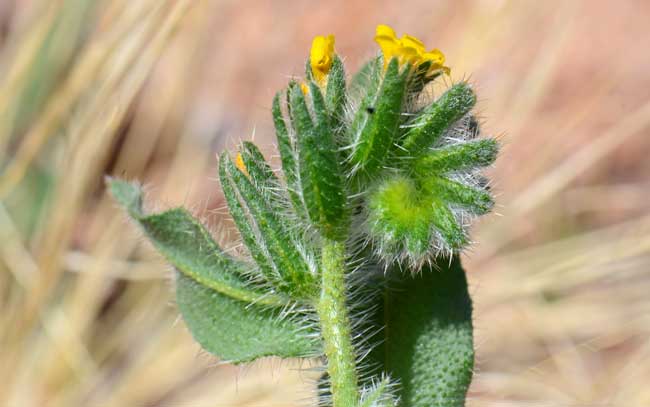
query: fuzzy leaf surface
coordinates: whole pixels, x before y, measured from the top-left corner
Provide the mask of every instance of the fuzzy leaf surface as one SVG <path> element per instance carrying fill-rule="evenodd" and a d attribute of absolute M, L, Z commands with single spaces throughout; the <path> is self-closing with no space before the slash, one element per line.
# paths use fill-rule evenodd
<path fill-rule="evenodd" d="M 304 204 L 298 192 L 300 188 L 299 183 L 298 170 L 294 142 L 290 136 L 280 103 L 280 92 L 274 96 L 272 107 L 272 113 L 279 153 L 281 158 L 282 168 L 285 178 L 289 195 L 295 211 L 304 220 L 307 216 Z"/>
<path fill-rule="evenodd" d="M 281 184 L 261 152 L 253 142 L 244 141 L 242 145 L 240 154 L 251 181 L 258 191 L 260 195 L 264 197 L 271 208 L 278 213 L 282 213 L 290 206 Z"/>
<path fill-rule="evenodd" d="M 487 166 L 492 164 L 496 158 L 499 148 L 498 142 L 494 139 L 489 138 L 487 139 L 476 140 L 432 150 L 423 155 L 417 160 L 415 165 L 418 173 L 444 173 L 452 171 L 465 170 Z"/>
<path fill-rule="evenodd" d="M 332 127 L 334 131 L 339 131 L 343 126 L 344 109 L 346 101 L 346 86 L 344 65 L 337 55 L 334 59 L 330 72 L 329 72 L 325 96 L 326 103 L 332 120 Z"/>
<path fill-rule="evenodd" d="M 396 398 L 392 394 L 392 389 L 388 378 L 383 378 L 380 382 L 369 388 L 363 389 L 360 403 L 360 407 L 397 407 L 398 405 Z"/>
<path fill-rule="evenodd" d="M 398 127 L 400 123 L 402 108 L 405 98 L 406 86 L 409 70 L 400 71 L 398 61 L 394 58 L 389 64 L 384 75 L 383 81 L 377 94 L 368 94 L 364 100 L 352 124 L 353 140 L 355 144 L 351 159 L 352 164 L 357 167 L 357 171 L 362 171 L 365 176 L 372 176 L 382 167 L 391 148 L 396 140 Z"/>
<path fill-rule="evenodd" d="M 291 109 L 293 116 L 293 122 L 297 135 L 298 158 L 300 178 L 303 198 L 311 221 L 327 238 L 337 240 L 343 238 L 347 224 L 346 201 L 343 178 L 338 160 L 337 148 L 334 140 L 330 116 L 324 99 L 319 88 L 314 82 L 309 82 L 309 89 L 314 115 L 313 119 L 302 91 L 298 86 L 290 87 L 291 97 Z"/>
<path fill-rule="evenodd" d="M 380 74 L 382 62 L 381 58 L 375 57 L 364 64 L 351 78 L 348 93 L 351 98 L 362 100 L 366 97 L 372 98 L 376 93 L 380 84 Z"/>
<path fill-rule="evenodd" d="M 410 129 L 407 133 L 402 145 L 405 156 L 417 156 L 427 151 L 443 134 L 448 129 L 472 109 L 476 102 L 476 95 L 468 83 L 460 83 L 453 86 L 448 90 L 437 100 L 426 108 L 413 122 L 409 124 Z"/>
<path fill-rule="evenodd" d="M 112 178 L 108 184 L 112 195 L 128 212 L 132 219 L 137 222 L 154 246 L 176 269 L 176 293 L 179 309 L 193 337 L 205 350 L 225 360 L 235 363 L 248 362 L 264 356 L 296 357 L 317 354 L 320 346 L 307 333 L 309 328 L 289 318 L 280 318 L 280 311 L 291 303 L 283 296 L 265 294 L 251 285 L 243 275 L 245 268 L 250 266 L 225 254 L 212 238 L 206 229 L 184 209 L 178 208 L 155 214 L 145 214 L 142 208 L 142 191 L 137 185 Z"/>
<path fill-rule="evenodd" d="M 456 407 L 464 405 L 466 393 L 471 380 L 474 363 L 472 324 L 472 304 L 469 296 L 466 277 L 457 255 L 449 264 L 449 259 L 440 259 L 434 267 L 428 266 L 412 276 L 408 273 L 398 275 L 398 282 L 386 292 L 384 303 L 385 340 L 379 352 L 385 371 L 401 382 L 400 398 L 402 407 Z"/>
<path fill-rule="evenodd" d="M 263 269 L 270 282 L 276 284 L 279 289 L 294 296 L 302 298 L 310 297 L 315 291 L 315 277 L 312 273 L 304 252 L 300 250 L 282 217 L 268 202 L 264 196 L 255 186 L 248 177 L 235 166 L 227 155 L 223 154 L 220 160 L 220 177 L 223 189 L 229 208 L 246 244 L 254 258 Z"/>

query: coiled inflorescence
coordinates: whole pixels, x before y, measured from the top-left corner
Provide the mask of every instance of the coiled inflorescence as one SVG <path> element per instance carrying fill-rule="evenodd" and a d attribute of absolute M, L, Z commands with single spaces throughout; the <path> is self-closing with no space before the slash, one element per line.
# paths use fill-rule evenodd
<path fill-rule="evenodd" d="M 360 240 L 371 243 L 375 255 L 387 263 L 406 262 L 416 269 L 425 261 L 434 259 L 442 254 L 449 256 L 458 252 L 469 243 L 468 230 L 474 218 L 489 211 L 493 205 L 488 182 L 480 171 L 495 160 L 498 148 L 496 139 L 480 138 L 478 121 L 471 112 L 477 100 L 471 86 L 465 82 L 454 84 L 436 100 L 425 87 L 440 76 L 449 73 L 443 54 L 437 50 L 427 51 L 419 40 L 407 35 L 398 39 L 388 26 L 378 26 L 376 38 L 382 49 L 382 54 L 365 65 L 346 89 L 342 63 L 334 52 L 333 37 L 317 37 L 308 63 L 306 80 L 299 86 L 290 84 L 285 98 L 276 95 L 273 110 L 283 166 L 296 213 L 308 213 L 312 224 L 318 226 L 325 236 L 332 237 L 350 224 L 361 225 Z M 287 119 L 282 112 L 280 100 L 286 100 Z"/>

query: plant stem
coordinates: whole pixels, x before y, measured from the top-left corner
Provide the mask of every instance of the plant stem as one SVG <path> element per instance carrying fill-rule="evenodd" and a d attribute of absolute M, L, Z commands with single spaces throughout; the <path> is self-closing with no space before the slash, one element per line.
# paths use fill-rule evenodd
<path fill-rule="evenodd" d="M 328 364 L 327 368 L 330 377 L 333 407 L 352 407 L 358 405 L 358 393 L 354 350 L 352 346 L 350 322 L 346 306 L 345 279 L 345 248 L 344 243 L 331 240 L 326 240 L 322 250 L 322 287 L 317 309 L 320 320 Z"/>

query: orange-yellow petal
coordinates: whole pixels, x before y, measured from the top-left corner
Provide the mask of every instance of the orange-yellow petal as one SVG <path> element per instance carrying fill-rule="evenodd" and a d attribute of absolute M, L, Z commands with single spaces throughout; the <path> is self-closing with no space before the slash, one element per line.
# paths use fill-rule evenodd
<path fill-rule="evenodd" d="M 391 59 L 395 56 L 399 56 L 400 43 L 396 36 L 394 31 L 391 27 L 384 25 L 378 25 L 376 29 L 375 41 L 380 47 L 382 51 L 385 69 Z"/>
<path fill-rule="evenodd" d="M 422 53 L 426 52 L 424 44 L 418 39 L 415 37 L 408 35 L 403 35 L 401 39 L 400 38 L 400 42 L 402 46 L 411 48 L 415 49 L 418 53 Z"/>
<path fill-rule="evenodd" d="M 239 153 L 238 153 L 235 160 L 235 164 L 238 169 L 247 176 L 249 176 L 249 175 L 248 171 L 244 162 L 241 154 Z"/>
<path fill-rule="evenodd" d="M 450 74 L 450 68 L 445 66 L 444 67 L 445 57 L 443 53 L 437 49 L 432 50 L 422 54 L 422 62 L 426 62 L 430 61 L 431 65 L 428 71 L 428 75 L 441 71 L 448 75 Z"/>
<path fill-rule="evenodd" d="M 432 61 L 432 63 L 436 63 L 442 65 L 445 61 L 445 57 L 443 53 L 437 49 L 433 49 L 432 51 L 422 53 L 422 57 L 423 61 Z"/>
<path fill-rule="evenodd" d="M 419 64 L 421 61 L 421 54 L 418 49 L 410 46 L 401 45 L 398 49 L 398 55 L 400 59 L 400 63 L 409 63 L 415 65 Z"/>
<path fill-rule="evenodd" d="M 313 76 L 317 83 L 324 85 L 328 73 L 331 68 L 334 56 L 334 49 L 335 39 L 333 35 L 328 35 L 327 37 L 323 36 L 316 36 L 313 40 L 310 55 L 310 63 Z"/>
<path fill-rule="evenodd" d="M 380 24 L 376 28 L 376 37 L 382 36 L 384 37 L 391 38 L 395 40 L 397 39 L 396 36 L 395 31 L 390 27 L 389 26 Z"/>
<path fill-rule="evenodd" d="M 429 75 L 439 72 L 450 73 L 449 67 L 444 66 L 445 58 L 443 53 L 437 49 L 427 51 L 422 41 L 415 37 L 406 34 L 398 39 L 393 29 L 386 25 L 378 25 L 376 29 L 375 40 L 381 48 L 383 56 L 385 69 L 392 58 L 397 57 L 399 61 L 400 65 L 407 64 L 414 66 L 418 66 L 424 63 L 431 63 L 427 73 Z"/>

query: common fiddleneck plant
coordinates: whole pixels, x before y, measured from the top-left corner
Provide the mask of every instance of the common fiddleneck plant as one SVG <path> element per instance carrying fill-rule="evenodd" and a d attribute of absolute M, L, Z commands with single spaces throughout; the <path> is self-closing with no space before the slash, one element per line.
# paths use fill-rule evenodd
<path fill-rule="evenodd" d="M 399 39 L 391 28 L 380 24 L 374 37 L 382 50 L 347 81 L 344 66 L 334 47 L 334 36 L 315 37 L 303 80 L 293 80 L 273 98 L 272 111 L 283 174 L 275 173 L 254 144 L 244 141 L 234 159 L 224 152 L 219 159 L 219 176 L 225 198 L 246 250 L 246 257 L 234 257 L 219 246 L 204 226 L 181 207 L 152 215 L 143 209 L 143 193 L 137 184 L 114 179 L 107 182 L 113 195 L 159 251 L 174 266 L 177 306 L 195 340 L 208 352 L 227 362 L 246 363 L 268 355 L 284 358 L 322 358 L 324 372 L 318 384 L 320 405 L 337 407 L 404 406 L 463 406 L 474 368 L 472 306 L 459 256 L 470 243 L 468 229 L 475 218 L 489 211 L 494 204 L 482 169 L 494 162 L 499 147 L 495 139 L 480 137 L 479 124 L 472 111 L 477 98 L 470 84 L 458 81 L 435 99 L 430 83 L 450 73 L 443 54 L 435 49 L 428 52 L 420 40 L 406 34 Z"/>

